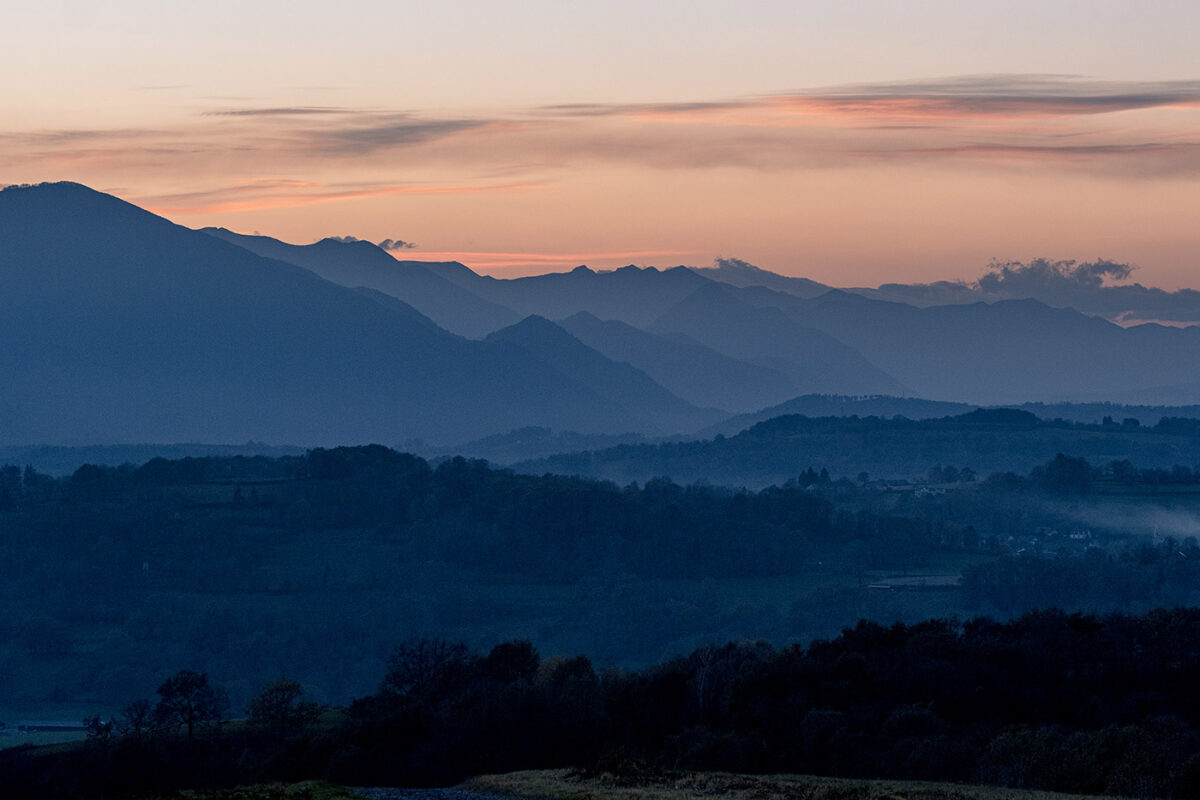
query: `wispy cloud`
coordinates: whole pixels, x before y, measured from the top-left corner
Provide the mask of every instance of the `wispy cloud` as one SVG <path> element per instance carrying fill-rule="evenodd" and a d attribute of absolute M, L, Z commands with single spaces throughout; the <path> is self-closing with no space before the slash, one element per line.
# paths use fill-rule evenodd
<path fill-rule="evenodd" d="M 695 116 L 706 113 L 717 114 L 734 110 L 758 110 L 787 107 L 799 112 L 905 118 L 950 118 L 989 115 L 1003 117 L 1076 116 L 1165 107 L 1200 107 L 1200 80 L 1126 82 L 1094 80 L 1079 76 L 1011 74 L 993 74 L 950 77 L 934 80 L 854 84 L 712 102 L 616 104 L 565 104 L 540 107 L 540 114 L 586 117 L 609 116 Z"/>
<path fill-rule="evenodd" d="M 342 200 L 389 195 L 437 195 L 527 191 L 541 188 L 538 182 L 520 182 L 477 184 L 328 185 L 320 182 L 279 179 L 261 179 L 244 183 L 219 187 L 202 191 L 137 197 L 134 201 L 157 213 L 185 215 L 296 207 Z"/>
<path fill-rule="evenodd" d="M 1076 116 L 1175 106 L 1195 106 L 1200 104 L 1200 80 L 1154 81 L 1100 81 L 1079 76 L 998 74 L 962 76 L 933 80 L 864 84 L 830 88 L 787 96 L 802 104 L 814 104 L 849 113 L 932 116 Z"/>
<path fill-rule="evenodd" d="M 490 123 L 486 120 L 464 119 L 424 119 L 405 113 L 378 117 L 372 116 L 356 116 L 347 123 L 303 131 L 302 135 L 314 149 L 326 154 L 348 156 L 370 154 L 380 150 L 415 145 L 439 139 L 460 132 L 483 127 Z"/>
<path fill-rule="evenodd" d="M 6 161 L 39 180 L 48 173 L 83 178 L 90 174 L 154 174 L 159 185 L 185 185 L 204 175 L 217 186 L 203 192 L 144 197 L 157 210 L 187 213 L 301 205 L 382 194 L 523 191 L 596 164 L 682 170 L 730 168 L 771 171 L 943 165 L 953 169 L 1037 169 L 1147 179 L 1200 176 L 1200 80 L 1118 82 L 1049 75 L 981 75 L 930 80 L 824 87 L 785 93 L 694 102 L 561 104 L 497 113 L 453 114 L 330 105 L 267 105 L 230 101 L 169 126 L 113 129 L 33 130 L 0 134 Z M 270 184 L 246 181 L 244 176 L 265 174 L 310 178 L 314 181 Z M 377 175 L 378 186 L 344 182 Z"/>
<path fill-rule="evenodd" d="M 287 107 L 246 108 L 214 110 L 203 112 L 203 116 L 246 117 L 312 116 L 317 115 L 345 114 L 350 113 L 351 109 L 333 106 L 295 106 Z"/>

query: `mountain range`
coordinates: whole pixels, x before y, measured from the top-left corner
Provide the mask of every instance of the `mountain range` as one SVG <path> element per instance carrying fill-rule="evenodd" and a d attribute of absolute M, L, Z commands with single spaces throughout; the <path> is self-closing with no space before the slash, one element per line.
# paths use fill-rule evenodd
<path fill-rule="evenodd" d="M 479 274 L 459 262 L 400 261 L 369 242 L 329 239 L 302 246 L 214 227 L 193 231 L 78 183 L 10 187 L 0 193 L 0 367 L 8 378 L 0 403 L 0 445 L 258 441 L 307 445 L 420 439 L 448 445 L 535 427 L 593 435 L 686 435 L 808 395 L 899 396 L 974 405 L 1119 399 L 1155 405 L 1199 400 L 1200 330 L 1150 324 L 1122 327 L 1099 317 L 1026 298 L 923 306 L 884 299 L 887 293 L 839 290 L 728 259 L 713 267 L 589 269 L 505 280 Z"/>

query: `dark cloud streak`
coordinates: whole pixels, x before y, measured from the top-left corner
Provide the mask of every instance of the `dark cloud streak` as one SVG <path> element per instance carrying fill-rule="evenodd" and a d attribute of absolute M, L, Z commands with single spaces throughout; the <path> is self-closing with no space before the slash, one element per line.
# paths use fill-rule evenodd
<path fill-rule="evenodd" d="M 236 109 L 227 109 L 203 112 L 202 116 L 231 117 L 260 117 L 283 116 L 307 116 L 345 114 L 351 112 L 351 109 L 340 107 L 310 106 L 298 106 L 296 107 L 279 107 Z"/>

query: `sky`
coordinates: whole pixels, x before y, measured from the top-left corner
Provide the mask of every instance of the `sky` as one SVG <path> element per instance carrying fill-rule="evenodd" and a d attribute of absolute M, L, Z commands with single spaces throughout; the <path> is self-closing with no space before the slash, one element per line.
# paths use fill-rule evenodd
<path fill-rule="evenodd" d="M 589 266 L 709 264 L 717 257 L 737 257 L 766 268 L 841 286 L 977 278 L 991 261 L 1104 258 L 1136 264 L 1133 280 L 1167 288 L 1194 286 L 1200 229 L 1200 59 L 1195 50 L 1200 4 L 1192 2 L 932 2 L 785 2 L 781 0 L 622 2 L 339 2 L 241 0 L 178 4 L 132 0 L 18 0 L 5 11 L 7 36 L 0 60 L 0 184 L 72 179 L 133 202 L 190 227 L 216 225 L 304 244 L 330 235 L 405 241 L 398 258 L 460 260 L 481 272 L 509 276 Z"/>

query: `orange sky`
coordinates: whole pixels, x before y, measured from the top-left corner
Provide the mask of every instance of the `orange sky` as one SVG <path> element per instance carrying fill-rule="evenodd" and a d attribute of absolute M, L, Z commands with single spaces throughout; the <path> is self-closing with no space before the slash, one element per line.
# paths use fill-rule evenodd
<path fill-rule="evenodd" d="M 918 0 L 898 17 L 895 4 L 865 3 L 857 14 L 833 4 L 695 2 L 652 7 L 617 2 L 602 15 L 583 5 L 536 3 L 503 16 L 485 2 L 400 15 L 394 3 L 348 2 L 344 20 L 309 2 L 229 4 L 238 24 L 216 23 L 218 9 L 147 16 L 148 4 L 119 0 L 102 14 L 84 2 L 14 12 L 25 35 L 0 56 L 7 78 L 0 91 L 0 182 L 75 180 L 118 195 L 188 226 L 218 225 L 304 243 L 332 234 L 416 242 L 400 258 L 452 258 L 496 274 L 524 274 L 576 266 L 707 264 L 722 255 L 841 286 L 976 277 L 992 259 L 1113 259 L 1140 264 L 1137 280 L 1170 288 L 1192 284 L 1199 235 L 1193 218 L 1200 201 L 1200 88 L 1190 36 L 1200 18 L 1193 4 L 1097 2 L 1080 18 L 1078 4 L 1021 2 L 972 7 Z M 52 40 L 64 55 L 57 61 L 42 57 Z"/>

